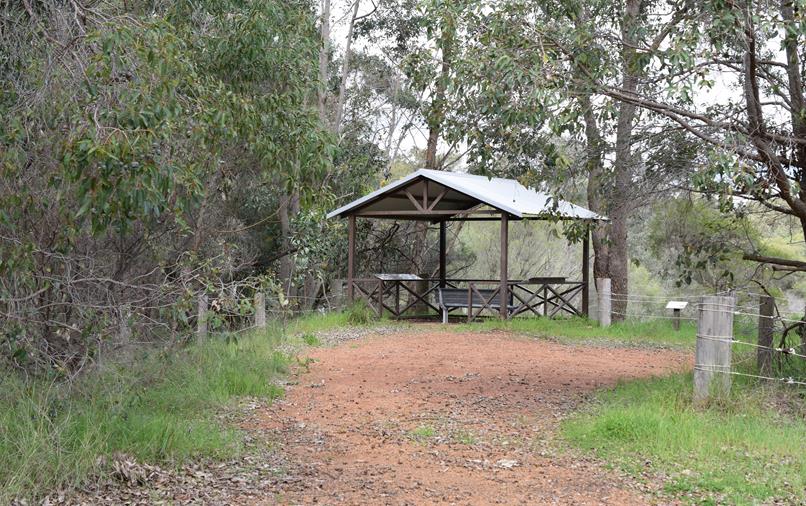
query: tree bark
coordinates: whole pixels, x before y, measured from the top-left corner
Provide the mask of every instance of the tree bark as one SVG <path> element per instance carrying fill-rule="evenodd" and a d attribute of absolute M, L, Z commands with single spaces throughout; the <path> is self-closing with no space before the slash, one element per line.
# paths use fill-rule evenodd
<path fill-rule="evenodd" d="M 341 133 L 341 129 L 346 98 L 346 90 L 347 82 L 350 71 L 350 56 L 355 22 L 357 17 L 360 4 L 360 0 L 355 0 L 352 13 L 349 24 L 345 45 L 345 50 L 343 58 L 338 97 L 334 123 L 334 130 L 337 136 Z"/>
<path fill-rule="evenodd" d="M 603 181 L 603 170 L 602 163 L 604 152 L 604 143 L 593 110 L 590 95 L 582 94 L 577 98 L 583 111 L 583 118 L 585 122 L 586 148 L 586 167 L 588 175 L 587 190 L 587 200 L 589 209 L 601 215 L 609 214 L 606 204 L 608 193 Z M 594 250 L 593 279 L 610 278 L 609 264 L 608 223 L 604 222 L 596 222 L 591 229 L 591 236 Z"/>
<path fill-rule="evenodd" d="M 321 44 L 319 56 L 319 82 L 318 105 L 320 121 L 322 125 L 327 125 L 326 97 L 327 95 L 330 42 L 330 24 L 331 0 L 322 0 L 321 27 L 320 25 L 321 39 Z"/>
<path fill-rule="evenodd" d="M 438 79 L 436 83 L 434 98 L 431 105 L 427 120 L 429 128 L 429 135 L 427 143 L 425 162 L 426 169 L 438 169 L 437 151 L 440 134 L 445 115 L 445 101 L 450 69 L 452 53 L 453 35 L 450 28 L 443 23 L 440 43 L 442 47 L 442 56 L 441 67 Z"/>
<path fill-rule="evenodd" d="M 628 237 L 628 221 L 632 208 L 632 196 L 631 187 L 634 163 L 631 148 L 633 126 L 636 110 L 636 104 L 620 101 L 616 135 L 614 174 L 614 186 L 612 200 L 610 232 L 609 263 L 610 277 L 612 281 L 612 293 L 620 295 L 612 302 L 613 321 L 623 320 L 627 307 L 626 296 L 629 292 L 628 274 L 629 266 Z M 641 0 L 627 0 L 621 24 L 622 44 L 622 87 L 625 92 L 631 94 L 637 90 L 639 72 L 636 47 L 638 46 L 636 31 L 641 4 Z"/>
<path fill-rule="evenodd" d="M 781 13 L 785 29 L 784 45 L 786 56 L 786 63 L 788 82 L 788 92 L 791 111 L 790 115 L 794 137 L 806 140 L 806 101 L 804 97 L 804 86 L 800 64 L 799 43 L 795 21 L 795 9 L 793 0 L 781 0 Z M 793 163 L 800 172 L 798 198 L 801 202 L 806 201 L 806 144 L 800 143 L 793 146 L 794 153 Z M 806 216 L 799 214 L 802 228 L 806 237 Z"/>
<path fill-rule="evenodd" d="M 282 246 L 285 251 L 289 251 L 291 247 L 292 220 L 299 210 L 299 193 L 295 191 L 288 195 L 281 197 L 279 212 L 278 211 L 282 238 Z M 294 255 L 285 255 L 280 260 L 279 272 L 278 273 L 283 285 L 285 291 L 288 296 L 292 297 L 297 295 L 296 287 L 293 281 L 294 273 Z"/>

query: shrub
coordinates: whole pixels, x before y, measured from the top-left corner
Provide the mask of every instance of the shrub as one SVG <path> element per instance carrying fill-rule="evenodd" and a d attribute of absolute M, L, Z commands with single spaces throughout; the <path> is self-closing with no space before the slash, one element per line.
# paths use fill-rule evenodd
<path fill-rule="evenodd" d="M 215 415 L 235 398 L 246 396 L 271 399 L 284 393 L 272 381 L 273 377 L 287 370 L 288 357 L 276 350 L 279 340 L 276 335 L 254 334 L 227 342 L 222 338 L 176 350 L 143 352 L 134 365 L 108 364 L 102 369 L 89 372 L 72 383 L 22 378 L 13 371 L 0 371 L 0 504 L 6 504 L 16 497 L 38 497 L 53 489 L 76 485 L 100 470 L 99 458 L 119 452 L 150 462 L 179 463 L 197 456 L 226 457 L 239 453 L 242 443 L 237 429 L 225 427 L 216 422 Z"/>
<path fill-rule="evenodd" d="M 375 315 L 372 309 L 364 299 L 359 299 L 346 309 L 348 323 L 355 325 L 365 325 L 371 322 Z"/>

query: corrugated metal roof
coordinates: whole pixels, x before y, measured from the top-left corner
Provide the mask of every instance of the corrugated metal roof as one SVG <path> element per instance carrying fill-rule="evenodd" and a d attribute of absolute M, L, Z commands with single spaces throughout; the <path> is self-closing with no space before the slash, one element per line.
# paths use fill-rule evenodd
<path fill-rule="evenodd" d="M 432 181 L 477 200 L 478 202 L 508 213 L 518 218 L 534 218 L 556 216 L 567 219 L 596 220 L 604 220 L 608 219 L 589 210 L 566 201 L 555 202 L 549 194 L 533 190 L 525 187 L 515 180 L 436 170 L 420 169 L 397 181 L 379 189 L 331 212 L 326 216 L 329 218 L 341 216 L 369 204 L 383 199 L 384 195 L 392 193 L 421 179 Z"/>

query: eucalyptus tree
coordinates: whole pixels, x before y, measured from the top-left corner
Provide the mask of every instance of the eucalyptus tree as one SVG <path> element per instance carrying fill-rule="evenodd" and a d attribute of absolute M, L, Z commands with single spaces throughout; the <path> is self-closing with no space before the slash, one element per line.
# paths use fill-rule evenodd
<path fill-rule="evenodd" d="M 449 142 L 464 142 L 472 170 L 518 176 L 525 182 L 552 190 L 559 198 L 584 181 L 589 207 L 611 219 L 593 229 L 595 277 L 612 277 L 615 293 L 628 294 L 629 253 L 628 226 L 635 209 L 656 197 L 658 191 L 680 174 L 656 154 L 669 151 L 669 139 L 680 139 L 670 130 L 670 121 L 602 93 L 599 84 L 651 93 L 659 87 L 653 80 L 654 72 L 634 48 L 645 45 L 661 47 L 677 17 L 659 22 L 653 6 L 636 0 L 605 2 L 512 0 L 503 2 L 461 2 L 460 54 L 455 55 L 454 75 L 450 88 L 451 113 L 446 120 Z M 614 306 L 614 318 L 622 317 L 626 303 L 621 299 Z M 598 76 L 596 83 L 588 79 L 591 74 Z M 685 164 L 683 155 L 672 158 Z M 572 238 L 581 231 L 572 229 Z"/>
<path fill-rule="evenodd" d="M 183 322 L 183 297 L 198 286 L 200 268 L 230 276 L 253 270 L 255 256 L 268 246 L 249 239 L 248 233 L 256 223 L 243 223 L 240 208 L 229 203 L 237 186 L 251 183 L 256 191 L 274 195 L 296 188 L 310 188 L 329 163 L 330 138 L 320 126 L 315 105 L 318 40 L 313 9 L 306 2 L 246 1 L 71 3 L 29 1 L 5 3 L 0 8 L 0 35 L 4 49 L 0 64 L 2 88 L 0 138 L 0 235 L 0 293 L 4 352 L 78 364 L 94 353 L 98 339 L 111 334 L 118 318 L 165 333 Z"/>
<path fill-rule="evenodd" d="M 598 93 L 667 118 L 680 130 L 703 145 L 691 181 L 695 188 L 717 196 L 726 210 L 734 208 L 739 198 L 756 201 L 772 211 L 797 218 L 806 232 L 806 105 L 804 101 L 804 45 L 806 4 L 801 0 L 783 0 L 775 2 L 713 0 L 704 2 L 663 2 L 656 7 L 657 16 L 666 22 L 663 44 L 636 43 L 635 58 L 653 72 L 639 81 L 655 84 L 651 92 L 646 88 L 633 89 L 606 81 L 584 61 L 580 61 L 567 45 L 560 48 L 579 65 L 583 72 L 582 80 Z M 801 270 L 806 264 L 779 258 L 762 257 L 748 251 L 748 258 Z M 549 33 L 545 40 L 555 39 Z"/>

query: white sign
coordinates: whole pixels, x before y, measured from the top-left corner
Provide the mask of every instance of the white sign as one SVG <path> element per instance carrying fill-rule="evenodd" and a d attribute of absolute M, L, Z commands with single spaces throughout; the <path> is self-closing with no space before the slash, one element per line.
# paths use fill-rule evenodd
<path fill-rule="evenodd" d="M 688 304 L 688 302 L 684 301 L 669 301 L 666 306 L 666 309 L 681 310 L 686 308 Z"/>

